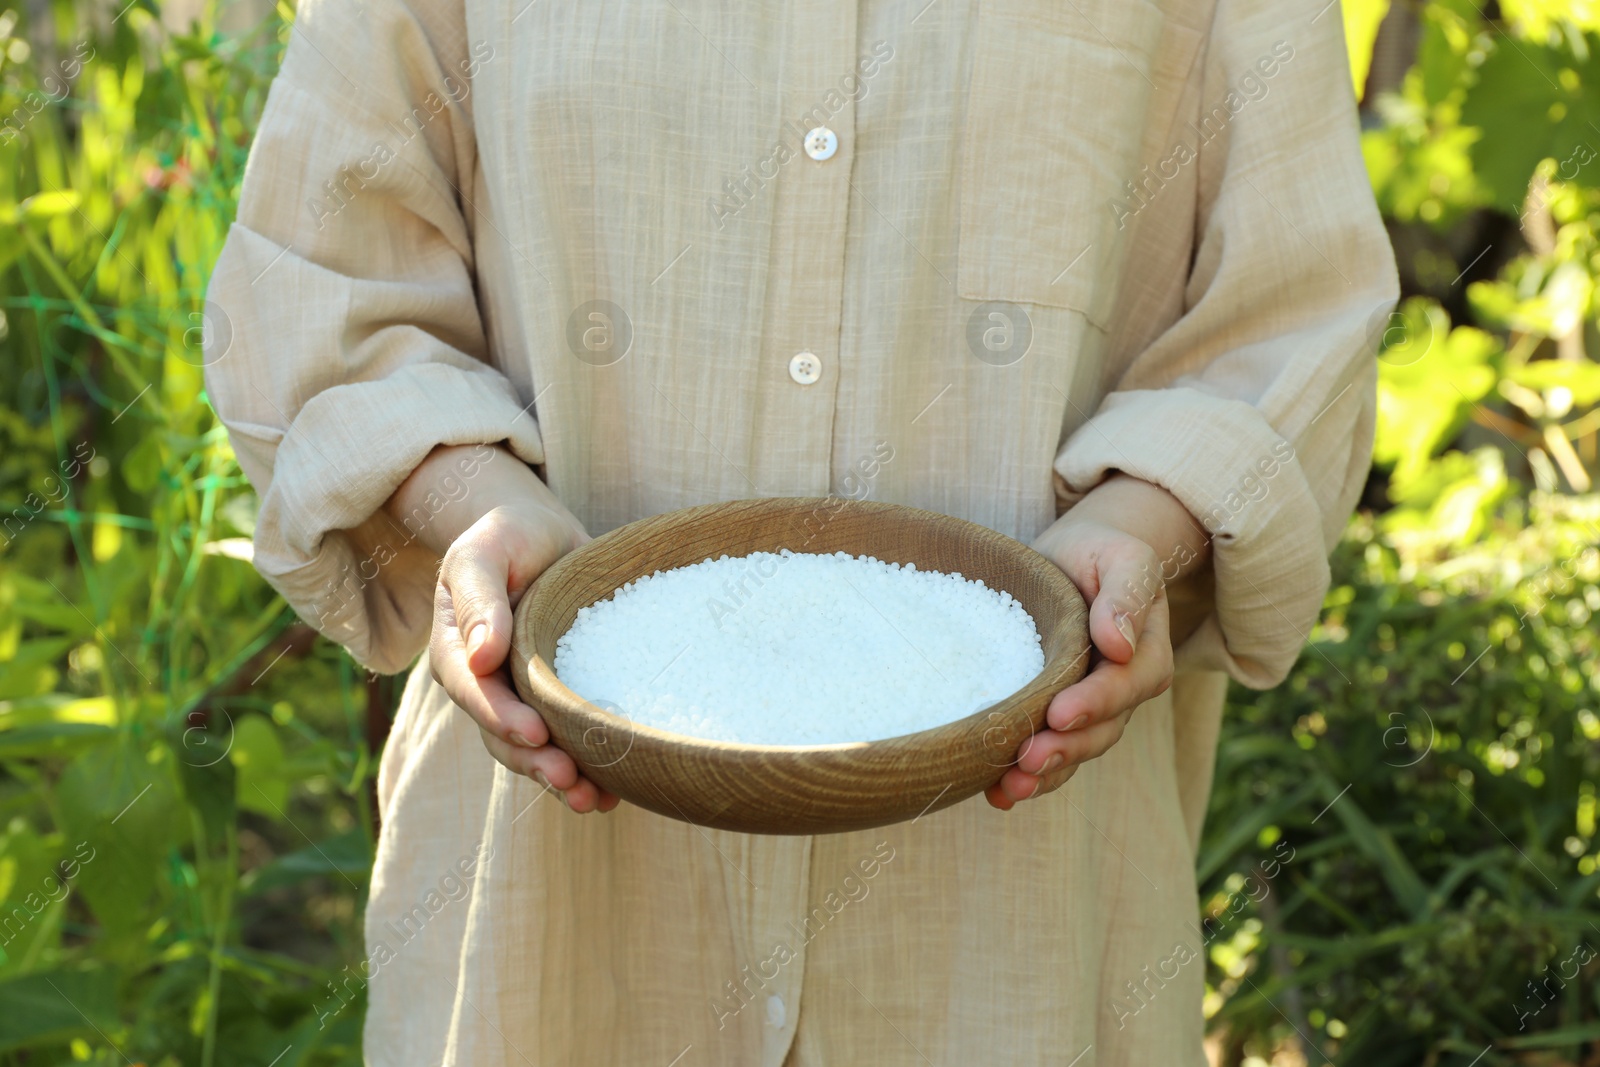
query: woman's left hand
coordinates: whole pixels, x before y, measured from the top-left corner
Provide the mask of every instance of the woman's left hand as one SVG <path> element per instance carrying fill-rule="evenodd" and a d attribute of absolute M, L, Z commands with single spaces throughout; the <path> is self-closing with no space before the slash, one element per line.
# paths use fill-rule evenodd
<path fill-rule="evenodd" d="M 1165 489 L 1120 475 L 1092 493 L 1042 534 L 1033 546 L 1063 569 L 1090 606 L 1088 628 L 1095 661 L 1083 679 L 1054 696 L 1047 711 L 1046 728 L 1023 742 L 1015 764 L 985 793 L 990 805 L 1006 811 L 1022 800 L 1047 794 L 1067 782 L 1081 764 L 1104 754 L 1121 738 L 1136 707 L 1168 690 L 1173 677 L 1173 656 L 1165 582 L 1200 565 L 1209 546 L 1202 529 Z"/>

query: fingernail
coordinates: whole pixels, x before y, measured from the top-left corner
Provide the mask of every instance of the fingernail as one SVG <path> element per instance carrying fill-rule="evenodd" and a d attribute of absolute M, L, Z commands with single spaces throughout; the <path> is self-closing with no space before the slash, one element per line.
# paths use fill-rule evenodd
<path fill-rule="evenodd" d="M 1061 768 L 1065 763 L 1064 756 L 1060 753 L 1055 753 L 1049 757 L 1041 768 L 1039 773 L 1041 777 L 1047 776 Z"/>
<path fill-rule="evenodd" d="M 508 740 L 515 745 L 526 748 L 536 748 L 540 747 L 529 740 L 519 732 L 513 731 L 508 733 Z"/>
<path fill-rule="evenodd" d="M 1081 713 L 1074 718 L 1063 728 L 1063 732 L 1075 730 L 1084 725 L 1088 719 L 1088 713 Z"/>
<path fill-rule="evenodd" d="M 547 789 L 551 788 L 550 784 L 542 771 L 535 769 L 531 773 L 531 777 L 539 784 Z"/>
<path fill-rule="evenodd" d="M 488 628 L 486 623 L 480 622 L 470 629 L 467 639 L 466 648 L 469 656 L 475 653 L 485 643 Z"/>
<path fill-rule="evenodd" d="M 1113 621 L 1118 631 L 1128 643 L 1131 651 L 1136 651 L 1137 638 L 1128 616 L 1124 614 L 1116 614 Z"/>

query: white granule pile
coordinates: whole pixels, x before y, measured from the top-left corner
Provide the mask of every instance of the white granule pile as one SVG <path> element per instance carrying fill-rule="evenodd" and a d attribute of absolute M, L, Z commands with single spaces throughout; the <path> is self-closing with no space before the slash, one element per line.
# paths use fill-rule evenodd
<path fill-rule="evenodd" d="M 585 699 L 648 726 L 698 738 L 769 745 L 805 745 L 868 741 L 920 731 L 968 716 L 1020 689 L 1045 666 L 1041 641 L 1032 619 L 1015 599 L 974 579 L 861 557 L 784 551 L 733 558 L 725 556 L 639 578 L 605 600 L 579 610 L 571 627 L 559 640 L 553 668 L 563 683 Z"/>

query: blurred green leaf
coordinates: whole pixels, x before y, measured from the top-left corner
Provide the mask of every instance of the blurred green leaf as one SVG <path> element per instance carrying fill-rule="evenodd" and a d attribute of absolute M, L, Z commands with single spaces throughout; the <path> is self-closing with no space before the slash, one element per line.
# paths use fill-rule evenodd
<path fill-rule="evenodd" d="M 1355 845 L 1377 865 L 1397 902 L 1413 919 L 1419 920 L 1427 916 L 1429 900 L 1426 887 L 1387 829 L 1379 827 L 1360 807 L 1358 802 L 1347 796 L 1331 803 L 1331 810 L 1350 832 Z M 1324 793 L 1335 795 L 1337 787 L 1324 786 Z"/>
<path fill-rule="evenodd" d="M 1411 481 L 1394 483 L 1391 494 L 1398 507 L 1384 516 L 1381 524 L 1385 532 L 1399 540 L 1447 545 L 1470 544 L 1489 526 L 1495 512 L 1511 493 L 1512 487 L 1506 475 L 1500 451 L 1487 446 L 1469 454 L 1455 452 L 1439 458 Z"/>
<path fill-rule="evenodd" d="M 365 835 L 359 828 L 347 832 L 287 854 L 258 869 L 244 880 L 243 888 L 246 893 L 257 894 L 295 884 L 309 878 L 324 876 L 350 879 L 359 883 L 370 874 L 372 859 Z"/>
<path fill-rule="evenodd" d="M 0 834 L 0 977 L 21 971 L 27 959 L 59 940 L 59 922 L 54 920 L 63 899 L 62 880 L 55 866 L 59 851 L 58 835 L 40 835 L 18 820 Z"/>
<path fill-rule="evenodd" d="M 72 212 L 77 210 L 81 202 L 81 195 L 76 190 L 59 190 L 36 194 L 23 201 L 20 206 L 20 216 L 26 220 L 38 220 L 47 219 Z"/>
<path fill-rule="evenodd" d="M 1502 1038 L 1498 1043 L 1503 1048 L 1517 1050 L 1549 1049 L 1589 1043 L 1600 1039 L 1600 1022 L 1592 1024 L 1549 1031 L 1542 1033 Z"/>
<path fill-rule="evenodd" d="M 118 1026 L 115 999 L 116 979 L 113 973 L 103 970 L 57 970 L 18 977 L 0 983 L 0 1002 L 6 1009 L 0 1012 L 0 1050 L 11 1050 L 34 1044 L 61 1042 L 73 1037 L 83 1037 L 98 1044 L 104 1041 L 104 1031 Z"/>
<path fill-rule="evenodd" d="M 1489 189 L 1493 204 L 1513 215 L 1520 215 L 1528 186 L 1538 164 L 1546 158 L 1563 160 L 1585 145 L 1593 151 L 1600 142 L 1594 123 L 1600 120 L 1600 57 L 1592 52 L 1582 60 L 1567 51 L 1526 43 L 1501 35 L 1478 69 L 1476 84 L 1471 88 L 1461 111 L 1462 122 L 1483 132 L 1471 151 L 1477 178 Z"/>
<path fill-rule="evenodd" d="M 126 734 L 112 734 L 108 741 L 76 756 L 64 769 L 56 790 L 63 831 L 71 843 L 86 842 L 95 857 L 84 864 L 76 885 L 98 920 L 111 929 L 128 930 L 141 919 L 146 903 L 161 878 L 161 868 L 151 859 L 164 856 L 182 827 L 170 761 L 160 758 L 164 750 L 147 751 Z"/>
<path fill-rule="evenodd" d="M 112 727 L 92 723 L 58 722 L 23 726 L 0 732 L 0 759 L 36 759 L 50 757 L 66 757 L 109 740 L 116 734 Z"/>
<path fill-rule="evenodd" d="M 1506 377 L 1523 386 L 1542 393 L 1548 393 L 1558 389 L 1564 390 L 1574 406 L 1587 407 L 1600 402 L 1600 364 L 1589 362 L 1580 363 L 1558 360 L 1543 360 L 1507 369 Z"/>
<path fill-rule="evenodd" d="M 48 692 L 54 687 L 59 677 L 55 664 L 75 642 L 68 639 L 35 639 L 19 643 L 14 654 L 0 661 L 0 729 L 5 729 L 10 715 L 9 703 L 18 698 L 35 697 Z"/>
<path fill-rule="evenodd" d="M 209 841 L 221 842 L 234 822 L 237 805 L 237 774 L 234 763 L 229 757 L 237 738 L 232 724 L 228 723 L 217 731 L 196 726 L 171 726 L 168 731 L 168 742 L 175 757 L 175 767 L 184 798 L 203 823 Z M 211 736 L 221 736 L 221 746 L 209 743 Z M 207 743 L 196 743 L 203 736 Z"/>
<path fill-rule="evenodd" d="M 146 435 L 125 456 L 122 463 L 123 476 L 130 488 L 137 492 L 148 492 L 154 487 L 162 469 L 163 461 L 160 443 L 155 435 Z"/>
<path fill-rule="evenodd" d="M 1495 361 L 1501 346 L 1492 335 L 1471 327 L 1452 327 L 1443 309 L 1427 299 L 1411 298 L 1400 306 L 1398 324 L 1388 332 L 1392 341 L 1380 353 L 1378 411 L 1374 460 L 1394 467 L 1394 483 L 1400 488 L 1422 476 L 1435 453 L 1450 441 L 1466 419 L 1473 404 L 1483 399 L 1496 385 Z"/>
<path fill-rule="evenodd" d="M 284 752 L 276 732 L 269 719 L 259 715 L 246 715 L 238 721 L 230 755 L 237 773 L 237 800 L 240 807 L 274 817 L 281 817 L 288 798 L 288 785 L 284 777 Z"/>

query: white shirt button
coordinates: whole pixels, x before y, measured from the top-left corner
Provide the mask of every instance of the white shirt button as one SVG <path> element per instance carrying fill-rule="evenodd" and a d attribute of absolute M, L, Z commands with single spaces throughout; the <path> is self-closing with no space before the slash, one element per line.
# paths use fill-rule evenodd
<path fill-rule="evenodd" d="M 805 137 L 804 144 L 805 151 L 812 160 L 823 161 L 830 159 L 836 152 L 838 143 L 836 134 L 829 128 L 822 126 L 810 130 Z"/>
<path fill-rule="evenodd" d="M 786 1009 L 783 1001 L 780 996 L 772 995 L 767 998 L 766 1005 L 766 1021 L 772 1027 L 782 1029 L 786 1020 Z"/>
<path fill-rule="evenodd" d="M 795 355 L 789 363 L 789 374 L 796 383 L 803 385 L 809 385 L 815 383 L 821 376 L 821 360 L 813 353 L 806 350 Z"/>

